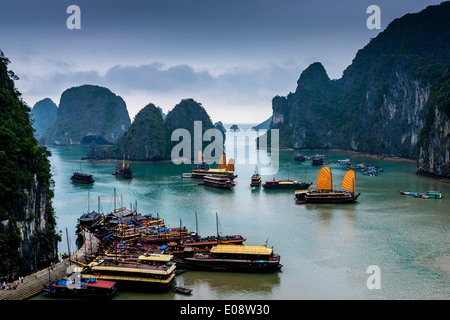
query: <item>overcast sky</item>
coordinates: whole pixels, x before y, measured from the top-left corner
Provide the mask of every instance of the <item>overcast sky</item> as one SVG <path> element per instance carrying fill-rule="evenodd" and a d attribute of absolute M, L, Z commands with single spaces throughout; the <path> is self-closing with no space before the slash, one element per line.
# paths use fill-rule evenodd
<path fill-rule="evenodd" d="M 339 79 L 358 51 L 362 48 L 394 19 L 409 13 L 418 12 L 429 6 L 443 1 L 421 0 L 341 0 L 337 1 L 265 0 L 122 0 L 2 0 L 0 6 L 0 48 L 11 61 L 10 67 L 21 79 L 15 83 L 24 99 L 31 107 L 39 100 L 49 97 L 57 104 L 63 91 L 68 88 L 85 84 L 105 86 L 125 100 L 132 120 L 138 111 L 150 102 L 162 108 L 166 113 L 184 98 L 193 98 L 204 106 L 214 122 L 235 123 L 260 123 L 272 115 L 271 100 L 276 95 L 285 95 L 296 90 L 296 83 L 301 73 L 309 64 L 318 61 L 323 64 L 330 78 Z M 81 9 L 81 30 L 69 30 L 65 22 L 71 15 L 65 12 L 72 3 Z M 365 22 L 372 15 L 365 12 L 370 5 L 378 5 L 381 10 L 381 29 L 368 29 Z"/>

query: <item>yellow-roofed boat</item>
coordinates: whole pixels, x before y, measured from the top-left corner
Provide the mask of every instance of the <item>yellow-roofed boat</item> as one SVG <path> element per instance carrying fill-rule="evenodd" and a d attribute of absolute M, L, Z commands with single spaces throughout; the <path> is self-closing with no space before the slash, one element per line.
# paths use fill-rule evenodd
<path fill-rule="evenodd" d="M 100 258 L 96 261 L 90 263 L 88 267 L 83 271 L 83 275 L 88 275 L 89 277 L 104 280 L 116 281 L 119 287 L 131 287 L 146 290 L 168 290 L 172 286 L 175 276 L 176 265 L 173 261 L 173 255 L 163 254 L 150 254 L 148 255 L 142 255 L 135 259 L 128 257 L 117 257 L 115 260 L 111 259 L 104 259 Z"/>
<path fill-rule="evenodd" d="M 232 158 L 229 159 L 228 164 L 226 164 L 226 158 L 225 154 L 222 155 L 219 162 L 219 167 L 216 169 L 208 168 L 207 164 L 202 160 L 201 151 L 198 155 L 199 165 L 195 168 L 193 168 L 191 178 L 204 179 L 206 176 L 211 175 L 228 178 L 233 180 L 238 176 L 234 174 L 235 167 L 234 164 L 234 159 Z"/>
<path fill-rule="evenodd" d="M 299 190 L 295 192 L 296 199 L 305 203 L 350 203 L 356 201 L 360 194 L 361 193 L 355 194 L 355 172 L 352 170 L 348 170 L 343 179 L 341 187 L 342 190 L 333 190 L 331 169 L 328 167 L 323 167 L 319 172 L 317 182 L 317 190 Z"/>
<path fill-rule="evenodd" d="M 186 248 L 183 255 L 179 258 L 176 258 L 177 265 L 187 269 L 194 269 L 210 271 L 226 271 L 249 272 L 273 272 L 279 270 L 282 266 L 280 263 L 280 256 L 273 253 L 273 249 L 262 246 L 239 245 L 227 244 L 220 244 L 211 248 L 210 253 L 195 253 L 193 248 Z"/>

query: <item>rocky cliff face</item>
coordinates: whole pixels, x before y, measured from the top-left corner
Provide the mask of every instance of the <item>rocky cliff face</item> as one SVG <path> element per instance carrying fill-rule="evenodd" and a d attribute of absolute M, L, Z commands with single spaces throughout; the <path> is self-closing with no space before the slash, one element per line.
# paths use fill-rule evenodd
<path fill-rule="evenodd" d="M 130 127 L 113 148 L 100 148 L 93 144 L 88 151 L 87 157 L 90 159 L 121 159 L 125 155 L 131 160 L 141 160 L 145 161 L 154 160 L 161 160 L 167 158 L 167 151 L 166 130 L 161 111 L 151 103 L 139 111 Z"/>
<path fill-rule="evenodd" d="M 57 118 L 58 108 L 56 104 L 49 98 L 45 98 L 45 99 L 38 101 L 34 106 L 31 111 L 31 118 L 33 121 L 33 126 L 35 130 L 35 137 L 39 140 L 45 133 L 55 122 Z"/>
<path fill-rule="evenodd" d="M 95 160 L 106 159 L 122 159 L 124 155 L 131 160 L 147 161 L 152 160 L 166 160 L 171 158 L 171 149 L 180 141 L 171 141 L 171 135 L 177 129 L 185 129 L 190 133 L 192 145 L 194 137 L 194 121 L 200 121 L 202 125 L 201 136 L 208 129 L 214 128 L 209 116 L 204 108 L 197 102 L 192 99 L 184 99 L 171 110 L 168 113 L 164 121 L 160 110 L 152 104 L 149 104 L 138 113 L 129 129 L 118 142 L 113 147 L 107 148 L 101 148 L 94 144 L 89 149 L 86 158 Z M 195 155 L 191 152 L 192 157 Z"/>
<path fill-rule="evenodd" d="M 48 130 L 41 140 L 42 144 L 53 145 L 80 145 L 83 141 L 89 144 L 94 136 L 97 140 L 111 144 L 115 144 L 123 134 L 129 127 L 131 123 L 125 103 L 122 98 L 116 95 L 106 88 L 90 85 L 85 85 L 68 89 L 62 93 L 56 122 Z"/>
<path fill-rule="evenodd" d="M 442 146 L 448 146 L 448 116 L 446 112 L 450 103 L 448 97 L 449 85 L 442 86 L 445 71 L 450 65 L 450 43 L 443 39 L 450 39 L 450 24 L 447 18 L 450 13 L 450 1 L 437 6 L 430 6 L 420 13 L 407 15 L 394 21 L 365 47 L 358 52 L 351 65 L 345 70 L 342 79 L 330 80 L 321 64 L 316 62 L 303 71 L 297 83 L 297 90 L 285 97 L 279 96 L 272 99 L 273 114 L 271 128 L 280 130 L 280 147 L 307 148 L 337 148 L 388 156 L 397 156 L 409 158 L 419 158 L 418 172 L 427 172 L 431 174 L 444 175 L 447 169 L 443 163 L 448 163 L 448 148 L 442 152 Z"/>
<path fill-rule="evenodd" d="M 51 201 L 53 194 L 51 186 L 50 164 L 48 160 L 50 153 L 46 148 L 38 146 L 30 120 L 29 109 L 20 98 L 20 93 L 15 89 L 14 84 L 15 75 L 7 69 L 8 59 L 0 52 L 0 160 L 1 164 L 0 175 L 0 278 L 7 278 L 13 275 L 24 275 L 37 268 L 46 266 L 57 258 L 57 243 L 59 236 L 55 231 L 56 224 Z"/>
<path fill-rule="evenodd" d="M 435 106 L 434 109 L 435 116 L 434 121 L 430 130 L 430 135 L 421 141 L 417 165 L 417 169 L 418 173 L 438 177 L 450 178 L 450 122 L 449 117 Z"/>
<path fill-rule="evenodd" d="M 446 69 L 441 76 L 437 78 L 431 87 L 430 101 L 423 127 L 419 135 L 417 173 L 439 177 L 450 178 L 450 85 L 450 74 L 449 69 Z"/>

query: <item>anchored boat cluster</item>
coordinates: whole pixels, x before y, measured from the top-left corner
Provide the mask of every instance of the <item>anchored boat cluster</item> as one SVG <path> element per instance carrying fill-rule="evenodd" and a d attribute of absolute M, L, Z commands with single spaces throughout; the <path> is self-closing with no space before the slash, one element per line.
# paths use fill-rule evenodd
<path fill-rule="evenodd" d="M 84 214 L 78 219 L 77 233 L 81 238 L 85 231 L 99 239 L 99 253 L 87 257 L 88 261 L 83 262 L 75 261 L 79 266 L 77 281 L 72 282 L 60 279 L 51 281 L 43 290 L 50 294 L 82 297 L 101 296 L 112 296 L 118 288 L 160 292 L 172 289 L 177 292 L 189 294 L 192 290 L 174 285 L 176 275 L 191 270 L 242 272 L 273 272 L 281 269 L 280 256 L 273 253 L 273 249 L 266 246 L 248 246 L 243 244 L 246 239 L 240 235 L 215 235 L 202 237 L 196 232 L 190 231 L 180 223 L 180 227 L 168 227 L 161 217 L 141 214 L 134 210 L 120 207 L 105 215 L 92 211 Z M 218 218 L 216 213 L 217 227 L 218 232 Z"/>

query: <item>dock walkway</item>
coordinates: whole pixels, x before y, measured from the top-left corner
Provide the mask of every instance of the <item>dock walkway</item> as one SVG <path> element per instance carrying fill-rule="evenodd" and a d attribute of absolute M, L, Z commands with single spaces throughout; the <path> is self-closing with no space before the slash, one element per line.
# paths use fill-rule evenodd
<path fill-rule="evenodd" d="M 67 276 L 66 272 L 71 263 L 68 258 L 59 262 L 55 265 L 41 270 L 35 273 L 29 275 L 23 278 L 23 282 L 17 280 L 13 283 L 18 283 L 16 289 L 2 290 L 0 287 L 0 300 L 25 300 L 31 298 L 31 297 L 40 293 L 43 287 L 49 283 L 49 277 L 52 279 L 64 278 Z M 87 233 L 85 235 L 85 241 L 82 247 L 70 257 L 71 260 L 83 262 L 85 261 L 85 254 L 97 253 L 99 240 L 94 236 Z"/>

